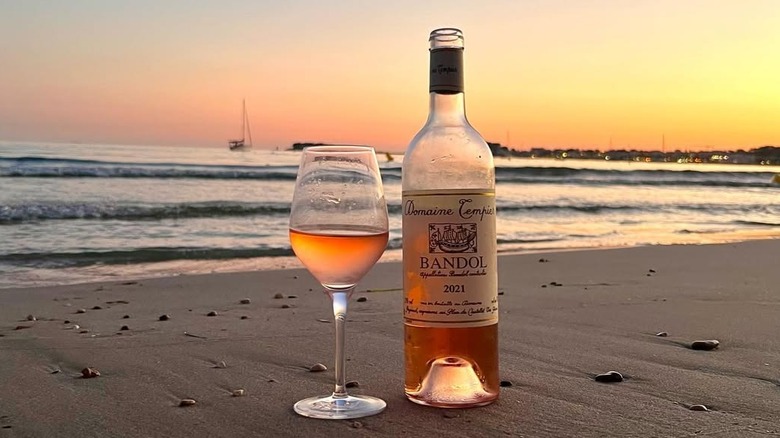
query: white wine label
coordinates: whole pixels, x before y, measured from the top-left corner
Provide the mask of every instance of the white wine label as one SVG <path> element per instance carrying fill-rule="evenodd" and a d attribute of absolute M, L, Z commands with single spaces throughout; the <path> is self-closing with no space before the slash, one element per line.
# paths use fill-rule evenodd
<path fill-rule="evenodd" d="M 433 49 L 430 54 L 430 75 L 429 92 L 435 92 L 447 94 L 459 93 L 464 91 L 463 64 L 463 48 L 441 48 L 439 49 Z"/>
<path fill-rule="evenodd" d="M 405 300 L 404 305 L 404 318 L 417 325 L 444 326 L 474 326 L 494 324 L 498 318 L 495 196 L 493 191 L 479 190 L 406 191 L 402 196 L 403 218 L 403 256 Z"/>

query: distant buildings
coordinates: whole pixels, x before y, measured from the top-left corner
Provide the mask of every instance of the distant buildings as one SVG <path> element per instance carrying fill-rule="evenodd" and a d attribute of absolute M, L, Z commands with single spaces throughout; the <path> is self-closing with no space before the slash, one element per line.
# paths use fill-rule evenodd
<path fill-rule="evenodd" d="M 653 162 L 704 163 L 741 164 L 780 165 L 780 147 L 774 146 L 765 146 L 748 150 L 724 151 L 704 151 L 692 152 L 676 150 L 672 152 L 634 150 L 619 149 L 604 151 L 572 149 L 557 149 L 533 148 L 527 151 L 520 151 L 503 146 L 499 143 L 487 142 L 494 156 L 499 157 L 543 158 L 554 159 L 582 159 L 591 160 Z"/>

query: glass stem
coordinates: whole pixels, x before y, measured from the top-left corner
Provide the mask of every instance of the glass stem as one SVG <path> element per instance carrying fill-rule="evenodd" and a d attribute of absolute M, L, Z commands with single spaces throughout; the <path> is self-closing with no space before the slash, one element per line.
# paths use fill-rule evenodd
<path fill-rule="evenodd" d="M 347 397 L 345 374 L 345 329 L 347 314 L 347 303 L 352 291 L 352 290 L 339 291 L 330 293 L 332 297 L 335 328 L 336 343 L 335 354 L 335 387 L 333 397 Z"/>

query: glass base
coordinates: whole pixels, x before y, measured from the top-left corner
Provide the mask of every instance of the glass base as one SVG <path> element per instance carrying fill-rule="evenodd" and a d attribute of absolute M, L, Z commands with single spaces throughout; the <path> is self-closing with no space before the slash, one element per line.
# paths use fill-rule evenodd
<path fill-rule="evenodd" d="M 385 401 L 375 397 L 359 395 L 355 396 L 349 395 L 336 397 L 332 395 L 307 398 L 299 401 L 294 406 L 295 412 L 305 417 L 324 419 L 349 419 L 365 417 L 377 414 L 381 412 L 385 409 L 386 405 Z"/>

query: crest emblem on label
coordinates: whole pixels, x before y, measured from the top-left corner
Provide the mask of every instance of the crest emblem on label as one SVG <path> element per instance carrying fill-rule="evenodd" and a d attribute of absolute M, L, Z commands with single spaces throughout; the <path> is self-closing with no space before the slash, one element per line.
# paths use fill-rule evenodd
<path fill-rule="evenodd" d="M 429 226 L 429 253 L 478 253 L 477 240 L 477 223 L 431 223 Z"/>

